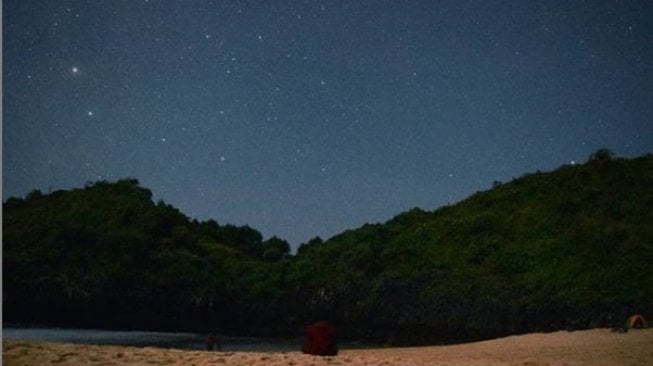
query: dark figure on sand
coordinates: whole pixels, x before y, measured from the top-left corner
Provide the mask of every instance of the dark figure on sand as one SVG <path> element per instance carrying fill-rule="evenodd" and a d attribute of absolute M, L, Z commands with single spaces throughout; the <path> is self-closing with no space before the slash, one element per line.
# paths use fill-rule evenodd
<path fill-rule="evenodd" d="M 306 334 L 306 340 L 304 345 L 302 348 L 302 352 L 308 354 L 324 356 L 328 356 L 337 355 L 338 351 L 335 341 L 335 327 L 324 321 L 322 321 L 317 323 L 307 326 L 305 330 Z"/>
<path fill-rule="evenodd" d="M 205 339 L 206 346 L 206 350 L 209 351 L 213 351 L 215 348 L 218 352 L 222 350 L 220 339 L 217 335 L 213 334 L 208 334 Z"/>

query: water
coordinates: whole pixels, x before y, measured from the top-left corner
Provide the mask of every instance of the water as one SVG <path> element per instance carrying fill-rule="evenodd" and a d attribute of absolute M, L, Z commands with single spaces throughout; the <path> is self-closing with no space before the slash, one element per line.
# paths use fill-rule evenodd
<path fill-rule="evenodd" d="M 120 331 L 89 329 L 47 328 L 3 327 L 2 332 L 2 339 L 29 340 L 106 345 L 172 348 L 180 349 L 205 350 L 204 335 L 189 333 L 175 333 L 140 331 Z M 268 352 L 299 351 L 301 347 L 301 340 L 284 340 L 274 339 L 270 340 L 253 338 L 222 337 L 222 352 Z"/>

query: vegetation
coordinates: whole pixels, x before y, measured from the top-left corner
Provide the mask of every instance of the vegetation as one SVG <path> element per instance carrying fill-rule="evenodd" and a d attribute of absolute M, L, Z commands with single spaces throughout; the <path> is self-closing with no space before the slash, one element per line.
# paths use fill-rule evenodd
<path fill-rule="evenodd" d="M 278 263 L 289 255 L 289 244 L 277 237 L 263 242 L 261 233 L 248 227 L 222 226 L 213 221 L 201 222 L 191 220 L 173 207 L 162 202 L 152 203 L 152 192 L 139 186 L 138 181 L 131 179 L 114 183 L 98 182 L 83 188 L 44 195 L 37 191 L 30 193 L 25 200 L 10 198 L 4 205 L 3 231 L 4 247 L 4 303 L 6 320 L 32 323 L 123 328 L 194 329 L 205 327 L 207 323 L 232 324 L 228 320 L 240 311 L 244 302 L 251 300 L 262 279 L 272 277 Z"/>
<path fill-rule="evenodd" d="M 43 194 L 35 190 L 23 199 L 11 198 L 3 204 L 4 321 L 72 326 L 189 330 L 265 336 L 297 334 L 306 324 L 323 318 L 337 323 L 340 337 L 398 344 L 430 343 L 476 339 L 515 333 L 621 324 L 629 312 L 653 313 L 653 155 L 630 160 L 615 158 L 610 150 L 598 150 L 585 165 L 564 166 L 554 172 L 529 174 L 478 193 L 455 205 L 430 212 L 415 208 L 381 224 L 368 224 L 324 241 L 318 237 L 299 247 L 297 254 L 291 257 L 287 241 L 274 237 L 265 241 L 255 229 L 191 220 L 169 204 L 153 202 L 151 192 L 132 179 L 113 183 L 97 182 L 80 189 Z"/>

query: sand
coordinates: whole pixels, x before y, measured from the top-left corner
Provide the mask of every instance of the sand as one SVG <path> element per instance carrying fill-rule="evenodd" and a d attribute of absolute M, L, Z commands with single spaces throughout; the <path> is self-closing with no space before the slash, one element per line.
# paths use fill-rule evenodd
<path fill-rule="evenodd" d="M 8 366 L 19 365 L 85 365 L 93 366 L 128 365 L 140 366 L 145 365 L 199 366 L 218 365 L 286 365 L 291 366 L 311 365 L 315 366 L 330 365 L 413 365 L 454 366 L 495 365 L 499 366 L 610 365 L 653 365 L 653 329 L 632 330 L 624 334 L 611 332 L 608 328 L 582 331 L 529 334 L 461 345 L 351 350 L 342 350 L 338 356 L 324 357 L 305 355 L 299 352 L 259 353 L 231 353 L 111 346 L 102 346 L 15 340 L 3 340 L 3 364 Z"/>

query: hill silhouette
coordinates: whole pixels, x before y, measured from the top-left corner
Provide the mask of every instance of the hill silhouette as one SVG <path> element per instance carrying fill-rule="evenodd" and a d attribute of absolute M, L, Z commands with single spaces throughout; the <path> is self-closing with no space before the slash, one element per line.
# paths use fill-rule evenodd
<path fill-rule="evenodd" d="M 363 331 L 356 336 L 385 339 L 398 343 L 492 337 L 497 335 L 571 328 L 622 325 L 628 312 L 637 311 L 651 313 L 653 303 L 653 188 L 653 155 L 631 160 L 615 159 L 600 150 L 584 165 L 562 167 L 554 172 L 529 174 L 505 184 L 496 184 L 492 190 L 477 193 L 460 203 L 429 212 L 414 208 L 383 224 L 370 225 L 340 234 L 323 244 L 300 247 L 295 265 L 321 269 L 323 280 L 317 283 L 325 306 L 334 310 L 343 326 L 353 325 L 352 332 Z M 310 277 L 296 283 L 309 283 Z"/>
<path fill-rule="evenodd" d="M 275 237 L 263 242 L 260 232 L 246 226 L 220 225 L 214 221 L 199 222 L 188 218 L 175 208 L 163 202 L 153 203 L 151 191 L 141 187 L 136 179 L 125 179 L 114 183 L 104 182 L 89 183 L 85 188 L 54 192 L 46 195 L 34 190 L 24 199 L 11 198 L 3 204 L 3 252 L 5 320 L 26 323 L 85 326 L 131 329 L 198 329 L 232 315 L 248 295 L 246 289 L 252 287 L 250 276 L 269 269 L 269 264 L 284 259 L 289 253 L 289 243 Z"/>
<path fill-rule="evenodd" d="M 335 322 L 342 338 L 401 344 L 434 343 L 476 339 L 523 332 L 619 325 L 634 311 L 652 315 L 653 299 L 653 155 L 632 159 L 615 159 L 608 150 L 598 150 L 584 165 L 564 166 L 552 172 L 528 174 L 472 196 L 457 204 L 428 212 L 418 208 L 402 213 L 383 224 L 368 224 L 324 241 L 318 237 L 300 246 L 296 255 L 290 255 L 288 243 L 276 237 L 264 241 L 260 233 L 252 228 L 191 220 L 169 204 L 153 202 L 151 192 L 132 179 L 88 184 L 85 188 L 43 194 L 35 190 L 24 199 L 12 198 L 3 203 L 4 321 L 72 326 L 209 331 L 264 336 L 298 334 L 304 325 L 323 318 Z"/>

